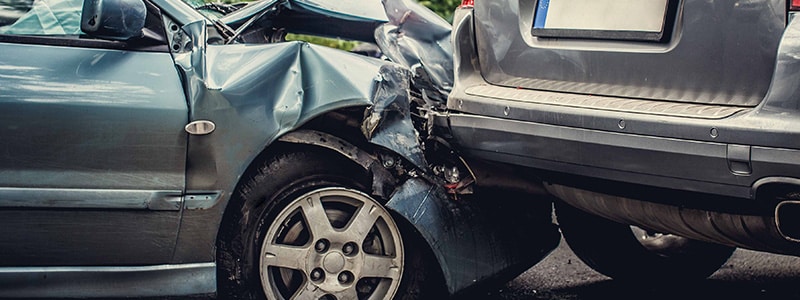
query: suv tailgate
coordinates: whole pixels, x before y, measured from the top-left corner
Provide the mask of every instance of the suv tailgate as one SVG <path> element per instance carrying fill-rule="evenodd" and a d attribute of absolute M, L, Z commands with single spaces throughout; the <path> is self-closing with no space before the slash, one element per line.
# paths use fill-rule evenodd
<path fill-rule="evenodd" d="M 622 0 L 482 0 L 475 3 L 475 31 L 482 75 L 489 83 L 510 87 L 570 93 L 702 104 L 750 107 L 760 104 L 770 85 L 779 42 L 786 24 L 786 0 L 709 1 L 705 0 L 637 0 L 666 6 L 661 13 L 650 13 L 638 19 L 664 18 L 655 22 L 633 21 L 626 24 L 611 24 L 613 20 L 627 14 L 640 13 L 615 3 Z M 604 28 L 595 28 L 577 21 L 581 13 Z M 541 15 L 546 15 L 548 21 L 556 20 L 551 27 L 545 27 Z M 588 3 L 595 3 L 592 9 L 580 8 Z M 607 9 L 598 9 L 597 3 L 604 4 Z"/>

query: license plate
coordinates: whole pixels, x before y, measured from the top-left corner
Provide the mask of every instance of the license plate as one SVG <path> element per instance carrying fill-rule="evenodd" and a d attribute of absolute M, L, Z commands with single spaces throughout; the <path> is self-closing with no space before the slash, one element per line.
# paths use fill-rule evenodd
<path fill-rule="evenodd" d="M 553 37 L 640 40 L 658 41 L 662 40 L 669 9 L 669 0 L 539 0 L 536 7 L 533 30 L 533 34 L 538 36 Z"/>

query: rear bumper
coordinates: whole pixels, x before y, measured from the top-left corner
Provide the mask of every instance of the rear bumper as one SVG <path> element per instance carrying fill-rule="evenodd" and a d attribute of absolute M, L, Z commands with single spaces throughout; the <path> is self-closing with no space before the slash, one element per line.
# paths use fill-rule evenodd
<path fill-rule="evenodd" d="M 469 156 L 567 174 L 670 189 L 739 198 L 755 198 L 754 189 L 764 182 L 777 178 L 800 178 L 800 150 L 722 143 L 640 135 L 521 121 L 451 112 L 449 119 L 452 134 L 463 152 Z"/>

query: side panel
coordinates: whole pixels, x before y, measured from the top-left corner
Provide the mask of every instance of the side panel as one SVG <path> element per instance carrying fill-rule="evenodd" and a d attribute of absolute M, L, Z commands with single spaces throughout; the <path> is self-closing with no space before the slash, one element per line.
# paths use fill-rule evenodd
<path fill-rule="evenodd" d="M 179 78 L 169 53 L 148 53 L 86 48 L 0 43 L 0 124 L 0 203 L 0 266 L 155 264 L 168 262 L 171 257 L 178 229 L 180 195 L 184 185 L 186 134 L 183 130 L 188 113 Z"/>

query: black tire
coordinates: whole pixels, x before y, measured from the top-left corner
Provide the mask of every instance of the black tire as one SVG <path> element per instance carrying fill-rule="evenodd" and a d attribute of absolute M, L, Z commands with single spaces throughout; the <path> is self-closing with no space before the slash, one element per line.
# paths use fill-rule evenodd
<path fill-rule="evenodd" d="M 673 235 L 658 236 L 647 240 L 639 239 L 634 233 L 633 227 L 590 214 L 560 201 L 556 202 L 556 215 L 563 236 L 571 249 L 582 261 L 595 270 L 616 280 L 638 282 L 678 282 L 704 279 L 713 273 L 727 261 L 734 251 L 735 247 L 703 242 Z"/>
<path fill-rule="evenodd" d="M 422 286 L 434 265 L 426 263 L 425 245 L 420 245 L 418 237 L 404 224 L 397 225 L 381 205 L 369 196 L 370 179 L 359 166 L 327 150 L 288 146 L 280 153 L 267 159 L 246 176 L 232 198 L 224 217 L 219 234 L 217 255 L 219 294 L 222 299 L 278 299 L 287 298 L 312 285 L 331 287 L 338 283 L 343 291 L 322 293 L 323 298 L 335 294 L 341 300 L 359 295 L 357 291 L 372 293 L 387 293 L 399 285 L 395 299 L 421 299 L 427 285 Z M 343 243 L 341 235 L 312 234 L 312 230 L 327 232 L 316 228 L 343 226 L 340 230 L 347 232 L 361 223 L 352 222 L 362 210 L 354 205 L 363 200 L 361 207 L 378 207 L 369 211 L 369 217 L 376 211 L 379 215 L 371 226 L 361 226 L 360 234 L 368 227 L 365 240 L 352 239 L 359 245 Z M 360 272 L 366 272 L 365 262 L 368 256 L 381 258 L 384 264 L 388 261 L 399 264 L 402 275 L 397 284 L 395 279 L 361 279 Z M 270 253 L 273 249 L 287 249 L 302 243 L 306 254 L 294 260 L 278 258 Z M 314 207 L 298 200 L 316 198 L 323 208 L 316 216 L 324 216 L 328 222 L 316 222 L 306 217 Z M 287 263 L 298 265 L 301 270 L 275 266 Z M 317 247 L 321 245 L 329 248 L 319 252 Z M 310 276 L 322 274 L 315 282 Z M 313 263 L 321 264 L 309 271 Z M 363 258 L 358 266 L 356 256 Z M 261 268 L 262 263 L 272 266 Z M 269 234 L 270 242 L 264 243 Z"/>

